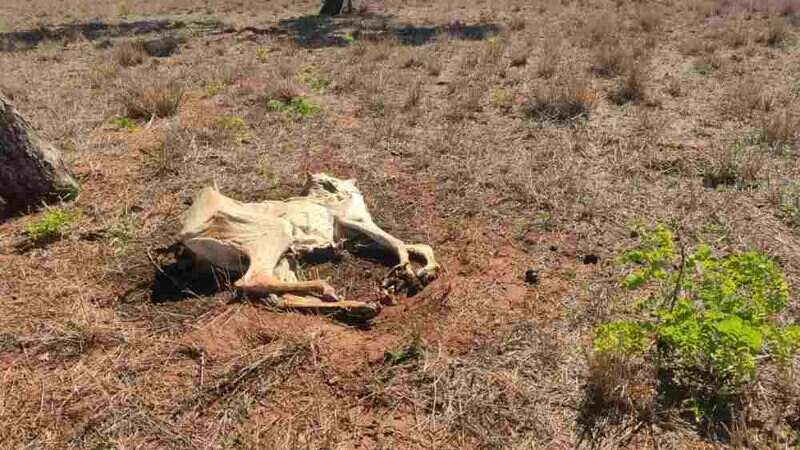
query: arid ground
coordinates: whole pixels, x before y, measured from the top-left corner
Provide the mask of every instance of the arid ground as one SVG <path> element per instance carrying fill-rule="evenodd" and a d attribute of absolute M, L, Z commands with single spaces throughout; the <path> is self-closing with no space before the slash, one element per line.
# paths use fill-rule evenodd
<path fill-rule="evenodd" d="M 709 429 L 676 409 L 646 416 L 610 415 L 586 400 L 593 325 L 613 317 L 627 297 L 620 292 L 618 254 L 635 244 L 630 223 L 669 223 L 686 242 L 708 242 L 716 252 L 758 249 L 779 262 L 793 291 L 800 291 L 800 2 L 793 0 L 385 0 L 355 0 L 355 11 L 337 18 L 317 18 L 317 0 L 3 0 L 0 4 L 0 88 L 39 131 L 60 150 L 82 186 L 78 198 L 0 223 L 0 447 L 11 449 L 352 449 L 795 448 L 800 428 L 800 378 L 763 371 L 732 420 Z M 215 184 L 226 194 L 250 202 L 299 194 L 306 170 L 357 179 L 377 223 L 402 240 L 432 244 L 445 269 L 439 279 L 411 298 L 401 298 L 367 326 L 315 315 L 276 311 L 258 301 L 236 298 L 223 273 L 212 279 L 175 279 L 171 258 L 156 251 L 173 243 L 181 215 L 199 188 Z M 326 278 L 348 299 L 375 300 L 386 266 L 344 252 L 333 262 L 304 266 L 305 276 Z M 53 211 L 66 211 L 69 223 L 47 242 L 32 242 L 31 229 Z M 787 316 L 800 313 L 794 302 Z"/>

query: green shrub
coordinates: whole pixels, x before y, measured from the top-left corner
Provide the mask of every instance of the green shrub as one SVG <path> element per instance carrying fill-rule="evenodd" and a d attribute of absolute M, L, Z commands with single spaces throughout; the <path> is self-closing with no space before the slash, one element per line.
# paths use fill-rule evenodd
<path fill-rule="evenodd" d="M 320 107 L 315 104 L 309 99 L 307 97 L 297 96 L 286 100 L 271 99 L 267 103 L 267 108 L 274 111 L 279 111 L 284 113 L 291 118 L 301 118 L 312 117 L 316 115 L 320 112 Z"/>
<path fill-rule="evenodd" d="M 58 240 L 68 233 L 80 216 L 80 211 L 73 209 L 52 209 L 47 211 L 37 220 L 26 227 L 25 231 L 29 239 L 34 242 L 39 244 Z"/>
<path fill-rule="evenodd" d="M 711 419 L 754 378 L 760 364 L 766 361 L 785 361 L 797 352 L 800 342 L 800 326 L 780 323 L 778 317 L 790 300 L 790 293 L 782 271 L 769 257 L 757 252 L 734 253 L 716 258 L 708 245 L 698 245 L 693 252 L 677 251 L 672 232 L 665 226 L 659 225 L 649 231 L 639 226 L 635 231 L 640 235 L 640 244 L 620 257 L 621 263 L 637 265 L 622 281 L 623 288 L 634 290 L 640 289 L 650 294 L 637 304 L 641 310 L 636 319 L 602 323 L 596 326 L 593 348 L 595 354 L 637 358 L 647 354 L 653 356 L 671 386 L 661 386 L 686 404 L 700 417 Z"/>
<path fill-rule="evenodd" d="M 239 143 L 246 140 L 250 137 L 250 133 L 243 118 L 231 115 L 233 116 L 223 116 L 218 119 L 215 124 L 215 128 L 222 132 L 228 139 L 234 143 Z"/>
<path fill-rule="evenodd" d="M 124 130 L 131 132 L 136 131 L 137 127 L 136 123 L 131 119 L 127 117 L 122 117 L 118 116 L 110 119 L 110 124 L 113 128 L 117 129 Z"/>
<path fill-rule="evenodd" d="M 313 66 L 305 66 L 297 73 L 297 81 L 317 91 L 323 91 L 333 86 L 333 81 L 319 73 L 317 69 Z"/>

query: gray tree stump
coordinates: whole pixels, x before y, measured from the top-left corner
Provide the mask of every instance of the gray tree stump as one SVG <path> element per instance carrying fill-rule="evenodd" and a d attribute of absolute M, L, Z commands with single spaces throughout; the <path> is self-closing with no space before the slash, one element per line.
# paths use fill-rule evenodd
<path fill-rule="evenodd" d="M 45 202 L 73 197 L 77 193 L 78 185 L 63 163 L 60 152 L 50 144 L 41 139 L 28 123 L 16 110 L 0 91 L 0 219 L 15 213 L 40 206 Z"/>

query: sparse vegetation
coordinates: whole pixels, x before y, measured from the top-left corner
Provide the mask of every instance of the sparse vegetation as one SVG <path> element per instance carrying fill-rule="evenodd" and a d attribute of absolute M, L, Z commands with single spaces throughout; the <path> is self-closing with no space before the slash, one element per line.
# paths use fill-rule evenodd
<path fill-rule="evenodd" d="M 178 81 L 155 81 L 140 79 L 128 79 L 122 89 L 120 100 L 125 116 L 132 119 L 151 119 L 155 117 L 162 118 L 174 115 L 183 100 L 184 94 L 184 87 Z"/>
<path fill-rule="evenodd" d="M 800 305 L 776 289 L 782 279 L 794 293 L 800 285 L 800 170 L 798 50 L 800 15 L 797 0 L 536 0 L 356 3 L 356 13 L 319 18 L 312 3 L 226 0 L 102 1 L 2 0 L 0 14 L 11 34 L 0 35 L 0 85 L 4 95 L 57 150 L 81 184 L 81 194 L 67 203 L 13 216 L 0 223 L 0 436 L 1 448 L 406 449 L 785 449 L 799 447 L 800 361 L 792 335 Z M 387 297 L 380 287 L 392 258 L 359 245 L 314 255 L 292 254 L 300 280 L 325 279 L 346 299 L 383 302 L 382 314 L 370 324 L 339 323 L 340 318 L 276 311 L 260 299 L 239 299 L 232 285 L 236 274 L 188 262 L 189 251 L 173 247 L 181 217 L 197 191 L 210 185 L 245 203 L 292 198 L 302 193 L 305 171 L 355 179 L 378 224 L 407 242 L 431 242 L 443 266 L 439 279 L 411 298 Z M 625 228 L 633 217 L 669 221 L 672 254 L 640 253 L 641 265 L 625 249 L 662 232 Z M 53 211 L 80 212 L 79 218 L 53 220 L 51 238 L 34 239 L 28 229 Z M 618 286 L 620 280 L 647 267 L 654 269 L 636 290 Z M 782 310 L 760 317 L 756 306 L 786 298 Z"/>
<path fill-rule="evenodd" d="M 789 289 L 779 266 L 767 256 L 756 252 L 733 253 L 715 257 L 710 247 L 700 244 L 691 252 L 683 242 L 676 244 L 671 231 L 662 224 L 651 230 L 636 228 L 641 245 L 623 255 L 622 262 L 637 266 L 621 282 L 628 289 L 643 290 L 645 297 L 638 301 L 638 318 L 603 323 L 596 326 L 593 353 L 602 359 L 616 358 L 627 367 L 642 358 L 652 363 L 661 374 L 661 407 L 674 407 L 686 410 L 699 420 L 712 424 L 731 420 L 731 409 L 740 403 L 747 385 L 755 380 L 759 369 L 769 361 L 787 362 L 800 346 L 800 326 L 778 320 L 790 300 Z M 594 391 L 604 396 L 605 404 L 641 404 L 638 390 L 623 392 L 616 389 Z M 602 379 L 617 387 L 626 382 L 648 383 L 642 380 L 612 380 L 608 375 L 610 368 L 600 369 Z M 638 374 L 623 367 L 612 372 L 623 376 Z"/>
<path fill-rule="evenodd" d="M 318 114 L 321 110 L 319 106 L 314 103 L 311 99 L 307 97 L 298 96 L 285 99 L 272 99 L 267 102 L 267 109 L 274 111 L 284 112 L 288 117 L 297 119 L 302 118 L 312 117 Z"/>
<path fill-rule="evenodd" d="M 758 136 L 759 141 L 767 145 L 773 150 L 778 152 L 792 149 L 795 144 L 800 140 L 800 116 L 793 113 L 788 110 L 781 110 L 773 113 L 764 115 L 761 120 Z"/>
<path fill-rule="evenodd" d="M 142 46 L 141 43 L 132 41 L 125 41 L 113 47 L 112 54 L 113 59 L 120 67 L 131 67 L 142 63 L 146 59 L 147 55 Z"/>
<path fill-rule="evenodd" d="M 28 238 L 33 242 L 38 245 L 54 241 L 62 238 L 70 231 L 80 217 L 80 211 L 76 209 L 64 208 L 53 208 L 44 212 L 40 218 L 26 226 L 25 231 Z"/>
<path fill-rule="evenodd" d="M 560 122 L 566 122 L 588 117 L 596 100 L 596 94 L 592 89 L 588 81 L 572 73 L 565 71 L 562 76 L 549 84 L 534 91 L 531 98 L 524 107 L 525 113 L 529 116 L 542 120 Z"/>
<path fill-rule="evenodd" d="M 751 188 L 757 184 L 765 161 L 757 149 L 742 140 L 730 145 L 717 147 L 711 151 L 703 169 L 703 182 L 706 187 L 715 188 L 726 186 L 742 189 Z"/>

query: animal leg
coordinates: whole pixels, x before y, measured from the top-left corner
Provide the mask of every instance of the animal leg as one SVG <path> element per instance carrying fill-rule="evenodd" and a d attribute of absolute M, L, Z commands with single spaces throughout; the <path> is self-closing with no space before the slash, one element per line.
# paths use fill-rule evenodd
<path fill-rule="evenodd" d="M 355 301 L 348 301 L 344 300 L 333 302 L 326 302 L 317 298 L 298 296 L 290 294 L 285 294 L 275 300 L 274 305 L 279 308 L 288 309 L 306 310 L 324 313 L 331 312 L 344 312 L 364 320 L 368 320 L 376 316 L 380 311 L 379 305 Z"/>
<path fill-rule="evenodd" d="M 241 289 L 247 294 L 258 297 L 264 297 L 273 294 L 279 295 L 286 294 L 309 294 L 318 296 L 327 301 L 337 301 L 337 299 L 334 288 L 324 280 L 319 280 L 288 282 L 283 282 L 273 277 L 264 275 L 256 275 L 249 278 L 245 283 L 245 277 L 236 282 L 236 287 Z"/>
<path fill-rule="evenodd" d="M 438 276 L 438 272 L 440 267 L 435 258 L 432 248 L 425 244 L 407 244 L 406 247 L 410 255 L 418 259 L 424 260 L 425 264 L 422 268 L 417 271 L 416 275 L 423 284 L 427 284 Z"/>
<path fill-rule="evenodd" d="M 411 268 L 409 260 L 409 252 L 407 246 L 400 240 L 386 232 L 371 221 L 355 221 L 343 219 L 336 219 L 343 228 L 366 236 L 383 248 L 393 252 L 398 258 L 398 264 L 392 269 L 387 277 L 387 288 L 398 283 L 388 281 L 392 277 L 397 277 L 402 282 L 411 284 L 413 286 L 418 285 L 419 281 Z"/>

